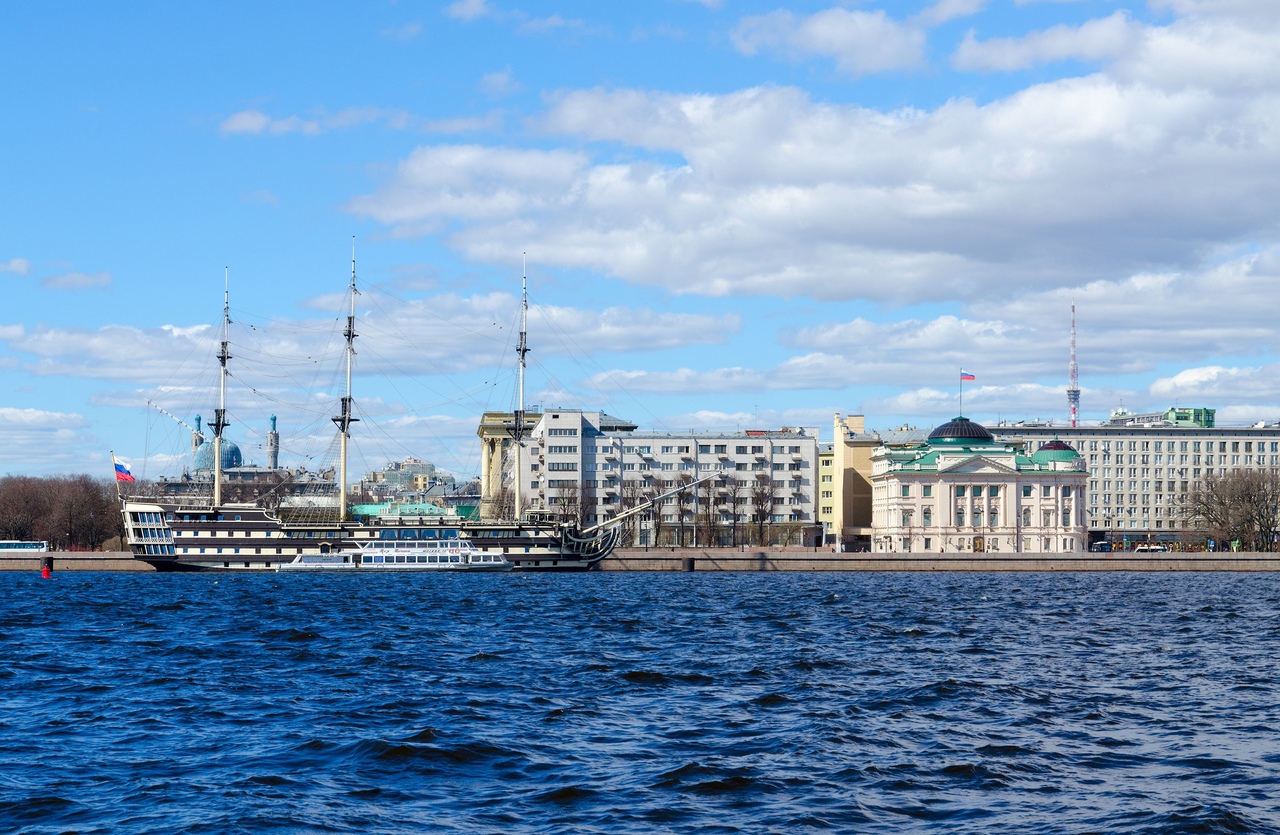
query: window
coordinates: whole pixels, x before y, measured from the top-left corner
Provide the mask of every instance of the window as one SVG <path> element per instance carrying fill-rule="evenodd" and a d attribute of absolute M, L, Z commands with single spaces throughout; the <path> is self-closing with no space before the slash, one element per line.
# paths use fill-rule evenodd
<path fill-rule="evenodd" d="M 576 454 L 578 450 L 577 446 L 549 446 L 547 451 L 551 454 Z"/>
<path fill-rule="evenodd" d="M 673 452 L 673 446 L 661 446 L 661 453 L 668 453 L 668 454 Z"/>
<path fill-rule="evenodd" d="M 698 452 L 704 454 L 710 454 L 711 450 L 711 446 L 707 444 L 699 444 L 698 447 Z"/>
<path fill-rule="evenodd" d="M 1064 498 L 1069 498 L 1072 494 L 1072 486 L 1064 486 L 1062 489 L 1062 494 Z"/>
<path fill-rule="evenodd" d="M 964 485 L 959 485 L 955 487 L 955 496 L 958 498 L 964 497 L 966 494 L 966 489 Z"/>
<path fill-rule="evenodd" d="M 1042 488 L 1042 497 L 1052 497 L 1052 489 L 1050 485 L 1043 485 Z"/>
<path fill-rule="evenodd" d="M 931 527 L 933 522 L 932 517 L 932 507 L 924 507 L 922 510 L 922 525 L 925 527 Z"/>
<path fill-rule="evenodd" d="M 991 497 L 997 497 L 999 494 L 999 486 L 989 486 L 988 489 L 988 495 Z"/>
<path fill-rule="evenodd" d="M 922 485 L 922 496 L 927 498 L 932 496 L 932 485 Z"/>
<path fill-rule="evenodd" d="M 833 476 L 828 474 L 829 475 L 822 475 L 821 478 L 822 483 L 833 483 Z M 927 486 L 925 489 L 928 490 Z"/>
<path fill-rule="evenodd" d="M 965 509 L 962 507 L 957 507 L 956 512 L 956 523 L 957 527 L 963 526 L 965 522 Z"/>
<path fill-rule="evenodd" d="M 983 486 L 974 486 L 971 494 L 975 497 L 981 497 L 983 494 Z"/>
<path fill-rule="evenodd" d="M 546 467 L 550 471 L 577 471 L 577 462 L 549 462 Z M 634 465 L 628 464 L 627 467 L 633 467 Z"/>
<path fill-rule="evenodd" d="M 578 429 L 552 428 L 546 433 L 550 436 L 569 437 L 577 436 Z"/>
<path fill-rule="evenodd" d="M 715 447 L 715 454 L 727 454 L 727 445 L 723 444 L 716 444 Z"/>
<path fill-rule="evenodd" d="M 744 445 L 740 445 L 735 447 L 735 454 L 747 454 L 748 450 L 748 447 Z"/>

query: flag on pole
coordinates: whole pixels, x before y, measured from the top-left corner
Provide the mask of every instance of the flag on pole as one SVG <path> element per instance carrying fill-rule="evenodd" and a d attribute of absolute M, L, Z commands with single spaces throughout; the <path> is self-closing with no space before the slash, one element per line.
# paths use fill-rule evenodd
<path fill-rule="evenodd" d="M 963 381 L 976 381 L 976 376 L 963 370 L 961 370 L 960 375 L 960 379 Z"/>
<path fill-rule="evenodd" d="M 117 482 L 135 482 L 135 479 L 126 465 L 120 462 L 114 462 L 115 474 Z"/>

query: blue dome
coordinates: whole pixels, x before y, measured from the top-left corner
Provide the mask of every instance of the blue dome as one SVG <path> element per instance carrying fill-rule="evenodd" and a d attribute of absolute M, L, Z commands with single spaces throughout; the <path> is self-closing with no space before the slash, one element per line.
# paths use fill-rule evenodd
<path fill-rule="evenodd" d="M 242 466 L 242 455 L 237 445 L 224 437 L 221 444 L 221 466 L 224 470 Z M 203 443 L 196 449 L 194 460 L 194 467 L 196 471 L 206 470 L 211 472 L 214 468 L 214 444 L 211 440 Z"/>

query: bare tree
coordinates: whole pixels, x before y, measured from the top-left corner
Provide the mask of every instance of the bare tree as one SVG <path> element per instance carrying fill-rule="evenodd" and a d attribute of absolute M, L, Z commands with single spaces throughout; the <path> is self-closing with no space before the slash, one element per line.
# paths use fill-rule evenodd
<path fill-rule="evenodd" d="M 725 508 L 729 517 L 731 537 L 730 544 L 735 547 L 739 545 L 739 523 L 744 520 L 745 512 L 749 506 L 749 499 L 748 484 L 731 476 L 725 486 Z"/>
<path fill-rule="evenodd" d="M 582 491 L 577 480 L 573 479 L 566 479 L 561 486 L 557 488 L 558 494 L 555 499 L 560 514 L 564 520 L 581 526 L 583 519 Z"/>
<path fill-rule="evenodd" d="M 686 543 L 685 529 L 687 521 L 691 518 L 694 498 L 692 486 L 693 478 L 686 472 L 681 472 L 676 480 L 676 486 L 678 491 L 675 495 L 679 536 L 677 544 L 682 548 Z"/>
<path fill-rule="evenodd" d="M 620 512 L 636 507 L 643 499 L 642 494 L 643 490 L 640 480 L 624 479 L 621 486 L 621 505 Z M 636 540 L 636 535 L 638 530 L 639 520 L 635 514 L 622 521 L 621 543 L 625 545 L 633 545 Z"/>
<path fill-rule="evenodd" d="M 772 481 L 771 474 L 767 472 L 762 472 L 757 474 L 751 489 L 752 513 L 752 520 L 754 524 L 757 544 L 766 545 L 766 526 L 770 523 L 773 512 L 777 502 L 777 493 Z"/>
<path fill-rule="evenodd" d="M 1208 475 L 1190 495 L 1184 509 L 1186 523 L 1201 530 L 1207 536 L 1221 543 L 1237 542 L 1246 550 L 1274 550 L 1277 530 L 1280 525 L 1280 475 L 1269 471 L 1237 470 L 1224 475 Z"/>
<path fill-rule="evenodd" d="M 698 533 L 698 542 L 703 547 L 713 547 L 719 544 L 718 540 L 719 518 L 720 512 L 716 486 L 710 481 L 704 481 L 697 484 L 698 508 L 696 522 Z"/>

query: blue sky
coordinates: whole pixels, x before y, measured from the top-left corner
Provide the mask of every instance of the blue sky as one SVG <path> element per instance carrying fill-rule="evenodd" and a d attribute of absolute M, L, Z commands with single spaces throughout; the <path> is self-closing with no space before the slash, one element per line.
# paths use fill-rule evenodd
<path fill-rule="evenodd" d="M 149 399 L 185 420 L 212 414 L 224 270 L 229 271 L 232 315 L 231 436 L 258 462 L 268 414 L 279 414 L 287 464 L 322 461 L 341 385 L 339 331 L 354 239 L 359 264 L 358 468 L 416 454 L 463 476 L 475 473 L 477 415 L 514 405 L 514 341 L 522 253 L 527 253 L 531 301 L 529 403 L 603 409 L 660 430 L 819 426 L 828 440 L 832 413 L 864 412 L 871 428 L 939 423 L 956 413 L 960 367 L 978 376 L 965 390 L 964 411 L 975 419 L 1065 418 L 1069 305 L 1077 301 L 1083 418 L 1097 421 L 1113 410 L 1208 404 L 1228 423 L 1280 419 L 1276 278 L 1280 271 L 1280 8 L 1246 0 L 947 0 L 897 3 L 658 0 L 646 2 L 402 2 L 14 4 L 1 31 L 0 287 L 0 472 L 106 472 L 109 448 L 147 475 L 176 474 L 189 459 L 184 429 L 146 404 Z"/>

